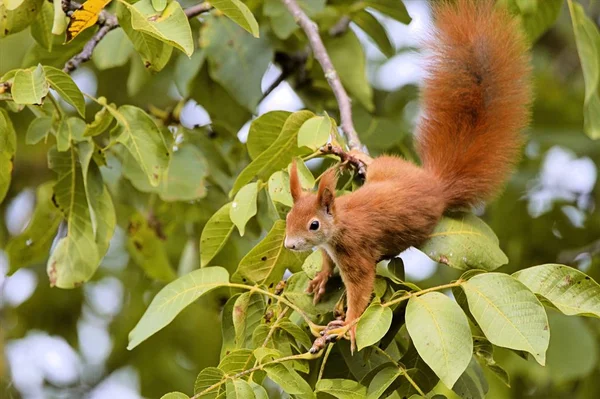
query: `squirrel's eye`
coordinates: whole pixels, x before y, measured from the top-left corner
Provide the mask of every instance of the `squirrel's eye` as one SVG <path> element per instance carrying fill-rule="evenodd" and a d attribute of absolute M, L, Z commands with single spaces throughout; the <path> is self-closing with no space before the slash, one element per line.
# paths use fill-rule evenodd
<path fill-rule="evenodd" d="M 315 231 L 319 229 L 319 225 L 320 226 L 318 221 L 316 220 L 314 221 L 312 221 L 310 225 L 310 230 L 311 230 Z"/>

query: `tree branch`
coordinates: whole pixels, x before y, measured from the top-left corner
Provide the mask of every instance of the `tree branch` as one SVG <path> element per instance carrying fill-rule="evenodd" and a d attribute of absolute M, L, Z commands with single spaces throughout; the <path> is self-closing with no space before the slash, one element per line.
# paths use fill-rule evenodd
<path fill-rule="evenodd" d="M 212 9 L 212 7 L 207 1 L 189 7 L 183 10 L 188 19 L 194 18 L 195 17 L 202 13 L 206 12 Z"/>
<path fill-rule="evenodd" d="M 341 122 L 341 126 L 348 140 L 350 149 L 363 151 L 362 145 L 355 130 L 352 119 L 351 101 L 343 86 L 319 35 L 318 28 L 316 24 L 308 17 L 300 7 L 296 0 L 281 0 L 291 14 L 307 36 L 312 50 L 315 57 L 323 69 L 326 78 L 336 98 L 339 107 Z"/>
<path fill-rule="evenodd" d="M 107 33 L 120 26 L 115 15 L 103 9 L 99 15 L 97 23 L 99 29 L 85 45 L 82 51 L 67 61 L 63 69 L 64 72 L 69 73 L 78 68 L 81 64 L 90 60 L 94 50 L 101 40 L 105 37 Z M 200 14 L 212 9 L 212 6 L 206 1 L 184 9 L 184 12 L 188 19 L 194 18 Z M 82 7 L 81 4 L 67 0 L 62 0 L 63 9 L 67 11 L 74 11 Z"/>

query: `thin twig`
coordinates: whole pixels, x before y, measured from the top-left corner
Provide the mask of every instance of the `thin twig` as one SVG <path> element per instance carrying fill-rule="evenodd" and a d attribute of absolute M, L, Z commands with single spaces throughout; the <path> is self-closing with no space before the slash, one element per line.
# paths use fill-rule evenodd
<path fill-rule="evenodd" d="M 48 92 L 47 97 L 49 98 L 57 112 L 60 118 L 62 119 L 63 113 L 63 112 L 59 105 L 57 101 L 54 97 L 50 92 Z"/>
<path fill-rule="evenodd" d="M 431 292 L 442 290 L 450 288 L 457 287 L 463 284 L 465 280 L 459 280 L 455 281 L 455 282 L 433 287 L 414 292 L 410 292 L 404 295 L 403 296 L 382 304 L 382 307 L 389 307 L 404 301 L 405 300 Z"/>
<path fill-rule="evenodd" d="M 402 366 L 395 360 L 386 352 L 382 349 L 377 346 L 374 346 L 374 349 L 380 353 L 382 355 L 390 360 L 390 362 L 394 363 L 399 370 L 400 372 L 420 395 L 424 397 L 426 395 L 425 394 L 422 390 L 408 374 L 406 368 Z"/>
<path fill-rule="evenodd" d="M 90 60 L 94 50 L 101 40 L 112 30 L 119 27 L 118 19 L 115 15 L 105 10 L 100 12 L 97 24 L 100 28 L 85 45 L 82 51 L 67 61 L 63 69 L 64 72 L 69 73 L 78 68 L 81 64 Z M 211 10 L 212 6 L 207 2 L 203 2 L 184 9 L 184 12 L 188 19 L 194 18 L 200 14 Z M 72 11 L 82 8 L 81 4 L 67 0 L 63 0 L 62 5 L 64 9 Z"/>
<path fill-rule="evenodd" d="M 323 376 L 325 367 L 327 361 L 331 351 L 333 347 L 333 345 L 330 345 L 328 346 L 321 364 L 320 370 L 318 375 L 317 382 L 321 380 Z"/>
<path fill-rule="evenodd" d="M 212 6 L 206 1 L 203 2 L 189 7 L 183 10 L 188 19 L 190 19 L 197 16 L 202 13 L 206 12 L 212 9 Z"/>
<path fill-rule="evenodd" d="M 347 31 L 349 27 L 351 20 L 350 16 L 345 15 L 340 18 L 340 19 L 331 29 L 330 27 L 329 34 L 332 36 L 337 36 L 341 35 Z"/>
<path fill-rule="evenodd" d="M 325 76 L 336 98 L 339 107 L 341 122 L 341 126 L 347 138 L 350 149 L 359 150 L 364 151 L 353 124 L 352 117 L 351 101 L 341 82 L 321 39 L 318 31 L 318 27 L 304 12 L 300 7 L 296 0 L 281 0 L 291 14 L 307 36 L 312 50 L 315 57 L 323 69 Z"/>

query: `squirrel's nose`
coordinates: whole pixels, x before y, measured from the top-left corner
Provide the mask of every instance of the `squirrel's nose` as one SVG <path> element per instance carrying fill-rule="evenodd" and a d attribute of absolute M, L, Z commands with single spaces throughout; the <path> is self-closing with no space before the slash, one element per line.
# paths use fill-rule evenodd
<path fill-rule="evenodd" d="M 286 237 L 284 243 L 285 247 L 292 250 L 296 248 L 296 245 L 287 238 L 289 237 Z"/>

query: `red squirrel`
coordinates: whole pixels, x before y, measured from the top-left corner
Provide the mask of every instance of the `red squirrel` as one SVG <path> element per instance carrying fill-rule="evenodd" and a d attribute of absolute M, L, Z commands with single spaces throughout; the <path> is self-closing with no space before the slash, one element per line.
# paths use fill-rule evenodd
<path fill-rule="evenodd" d="M 368 166 L 364 185 L 353 192 L 336 198 L 336 170 L 331 168 L 322 176 L 316 193 L 302 191 L 294 163 L 290 176 L 290 187 L 294 204 L 287 217 L 285 247 L 297 251 L 305 251 L 319 247 L 323 257 L 323 268 L 310 283 L 306 292 L 313 293 L 316 303 L 321 296 L 336 264 L 339 268 L 347 293 L 347 311 L 344 327 L 338 328 L 336 333 L 346 333 L 349 328 L 353 349 L 355 340 L 355 320 L 361 316 L 370 301 L 375 279 L 376 263 L 381 259 L 394 257 L 411 246 L 419 246 L 425 242 L 445 211 L 468 208 L 492 197 L 503 185 L 519 155 L 523 139 L 521 133 L 528 123 L 531 98 L 530 66 L 527 43 L 516 22 L 506 10 L 497 8 L 488 0 L 459 0 L 453 3 L 439 2 L 433 6 L 435 31 L 424 47 L 432 54 L 421 94 L 421 104 L 424 115 L 417 128 L 417 151 L 422 162 L 421 167 L 395 156 L 380 156 L 366 162 Z"/>

